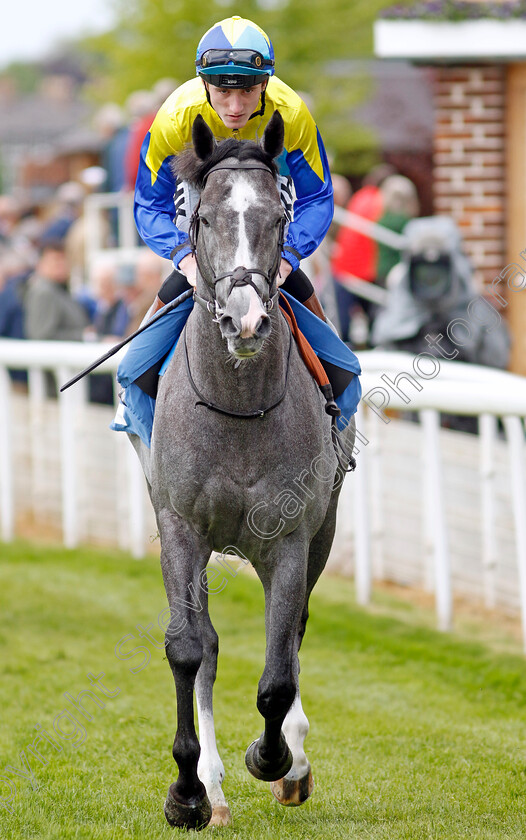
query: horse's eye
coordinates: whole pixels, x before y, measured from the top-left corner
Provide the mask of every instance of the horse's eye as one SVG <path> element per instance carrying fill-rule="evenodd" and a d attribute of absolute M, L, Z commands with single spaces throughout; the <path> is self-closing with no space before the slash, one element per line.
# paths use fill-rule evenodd
<path fill-rule="evenodd" d="M 202 216 L 200 216 L 200 221 L 203 225 L 203 226 L 207 227 L 209 226 L 209 222 L 206 217 Z"/>

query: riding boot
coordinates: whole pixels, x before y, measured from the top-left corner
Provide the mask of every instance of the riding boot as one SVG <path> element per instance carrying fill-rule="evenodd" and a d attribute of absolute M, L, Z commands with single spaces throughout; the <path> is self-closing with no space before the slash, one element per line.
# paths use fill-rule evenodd
<path fill-rule="evenodd" d="M 327 322 L 327 318 L 324 312 L 322 305 L 317 296 L 316 292 L 313 292 L 310 297 L 302 301 L 303 305 L 323 321 Z"/>
<path fill-rule="evenodd" d="M 142 326 L 166 304 L 161 299 L 157 294 L 152 304 L 146 313 L 141 322 L 140 326 Z"/>
<path fill-rule="evenodd" d="M 190 288 L 185 276 L 175 269 L 164 281 L 155 299 L 146 316 L 148 319 L 164 306 L 173 300 L 179 295 Z M 146 394 L 154 399 L 156 398 L 159 379 L 159 372 L 162 366 L 163 360 L 162 358 L 136 379 L 135 384 L 139 386 Z"/>
<path fill-rule="evenodd" d="M 282 286 L 284 290 L 301 303 L 324 322 L 328 321 L 311 282 L 301 268 L 299 268 L 289 274 Z"/>
<path fill-rule="evenodd" d="M 307 299 L 303 301 L 303 305 L 324 322 L 328 324 L 334 333 L 339 336 L 339 333 L 337 329 L 330 319 L 326 315 L 320 302 L 315 292 Z"/>

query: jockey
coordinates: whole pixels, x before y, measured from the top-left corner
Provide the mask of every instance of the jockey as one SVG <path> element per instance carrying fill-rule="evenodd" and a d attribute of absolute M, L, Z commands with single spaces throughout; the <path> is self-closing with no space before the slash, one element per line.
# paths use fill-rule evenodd
<path fill-rule="evenodd" d="M 255 23 L 235 15 L 216 24 L 201 37 L 196 54 L 196 76 L 176 89 L 161 106 L 142 145 L 135 191 L 135 220 L 140 236 L 150 249 L 173 262 L 174 269 L 162 285 L 145 319 L 195 285 L 197 268 L 188 235 L 190 218 L 199 198 L 187 183 L 176 183 L 171 166 L 172 159 L 191 144 L 193 122 L 200 113 L 217 140 L 232 138 L 259 142 L 275 109 L 280 111 L 285 126 L 284 149 L 277 162 L 280 173 L 280 192 L 288 220 L 279 273 L 279 283 L 285 292 L 325 322 L 325 315 L 311 283 L 300 267 L 300 261 L 314 252 L 326 234 L 333 217 L 333 190 L 326 153 L 317 127 L 307 107 L 299 95 L 274 75 L 274 51 L 270 39 Z M 141 357 L 141 345 L 135 338 L 130 347 L 138 353 L 129 352 L 118 379 L 125 387 L 131 382 L 155 400 L 162 359 L 137 375 L 133 360 Z M 333 333 L 332 337 L 353 359 L 338 365 L 338 351 L 328 354 L 332 360 L 322 359 L 336 397 L 345 390 L 359 369 L 357 360 Z M 356 403 L 357 382 L 353 387 L 352 403 Z M 112 428 L 127 430 L 125 423 Z M 126 402 L 131 410 L 129 394 Z"/>
<path fill-rule="evenodd" d="M 274 75 L 274 51 L 269 38 L 257 25 L 248 20 L 235 16 L 214 25 L 201 39 L 197 48 L 196 67 L 197 77 L 178 88 L 161 107 L 143 143 L 135 193 L 135 217 L 138 230 L 144 242 L 158 254 L 173 261 L 175 270 L 163 284 L 149 316 L 195 283 L 196 263 L 189 244 L 187 225 L 189 218 L 188 198 L 179 208 L 174 226 L 174 196 L 182 200 L 186 190 L 181 186 L 178 192 L 170 166 L 171 157 L 180 153 L 191 141 L 192 123 L 200 113 L 217 139 L 234 138 L 258 141 L 275 109 L 279 110 L 285 122 L 285 149 L 278 163 L 281 174 L 292 180 L 295 189 L 294 216 L 288 227 L 280 268 L 282 287 L 321 318 L 326 319 L 311 282 L 299 267 L 301 259 L 310 255 L 320 244 L 331 222 L 333 214 L 332 185 L 324 146 L 314 121 L 302 99 L 289 87 Z"/>

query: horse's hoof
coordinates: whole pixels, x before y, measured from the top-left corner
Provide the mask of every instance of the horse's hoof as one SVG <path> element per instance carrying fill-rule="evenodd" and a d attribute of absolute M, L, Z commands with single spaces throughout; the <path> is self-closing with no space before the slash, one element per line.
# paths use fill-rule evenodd
<path fill-rule="evenodd" d="M 285 806 L 298 806 L 304 803 L 311 795 L 314 789 L 314 782 L 310 766 L 308 771 L 304 776 L 299 779 L 292 779 L 282 778 L 271 783 L 270 787 L 273 794 L 279 803 Z"/>
<path fill-rule="evenodd" d="M 209 824 L 212 814 L 212 808 L 209 800 L 205 793 L 203 799 L 191 805 L 185 804 L 179 801 L 173 791 L 174 785 L 173 783 L 169 789 L 164 807 L 164 811 L 167 822 L 173 827 L 200 830 L 204 828 Z"/>
<path fill-rule="evenodd" d="M 227 806 L 219 806 L 213 808 L 212 816 L 209 823 L 210 826 L 226 826 L 230 825 L 232 820 L 230 811 Z"/>
<path fill-rule="evenodd" d="M 262 759 L 260 755 L 258 746 L 260 738 L 256 740 L 249 745 L 245 755 L 245 763 L 250 773 L 259 780 L 271 782 L 279 780 L 289 772 L 293 762 L 292 754 L 289 749 L 283 734 L 281 734 L 280 741 L 281 755 L 277 761 L 271 762 Z"/>

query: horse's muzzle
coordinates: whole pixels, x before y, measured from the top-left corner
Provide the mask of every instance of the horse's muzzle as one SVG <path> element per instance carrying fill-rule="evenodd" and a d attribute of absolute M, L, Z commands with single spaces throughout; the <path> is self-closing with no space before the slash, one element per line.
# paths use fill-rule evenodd
<path fill-rule="evenodd" d="M 266 314 L 261 314 L 258 319 L 249 324 L 243 323 L 245 319 L 240 320 L 226 313 L 219 320 L 220 330 L 223 338 L 227 341 L 229 351 L 233 354 L 240 357 L 246 357 L 255 355 L 261 348 L 264 341 L 269 335 L 271 331 L 271 322 L 270 317 Z"/>

